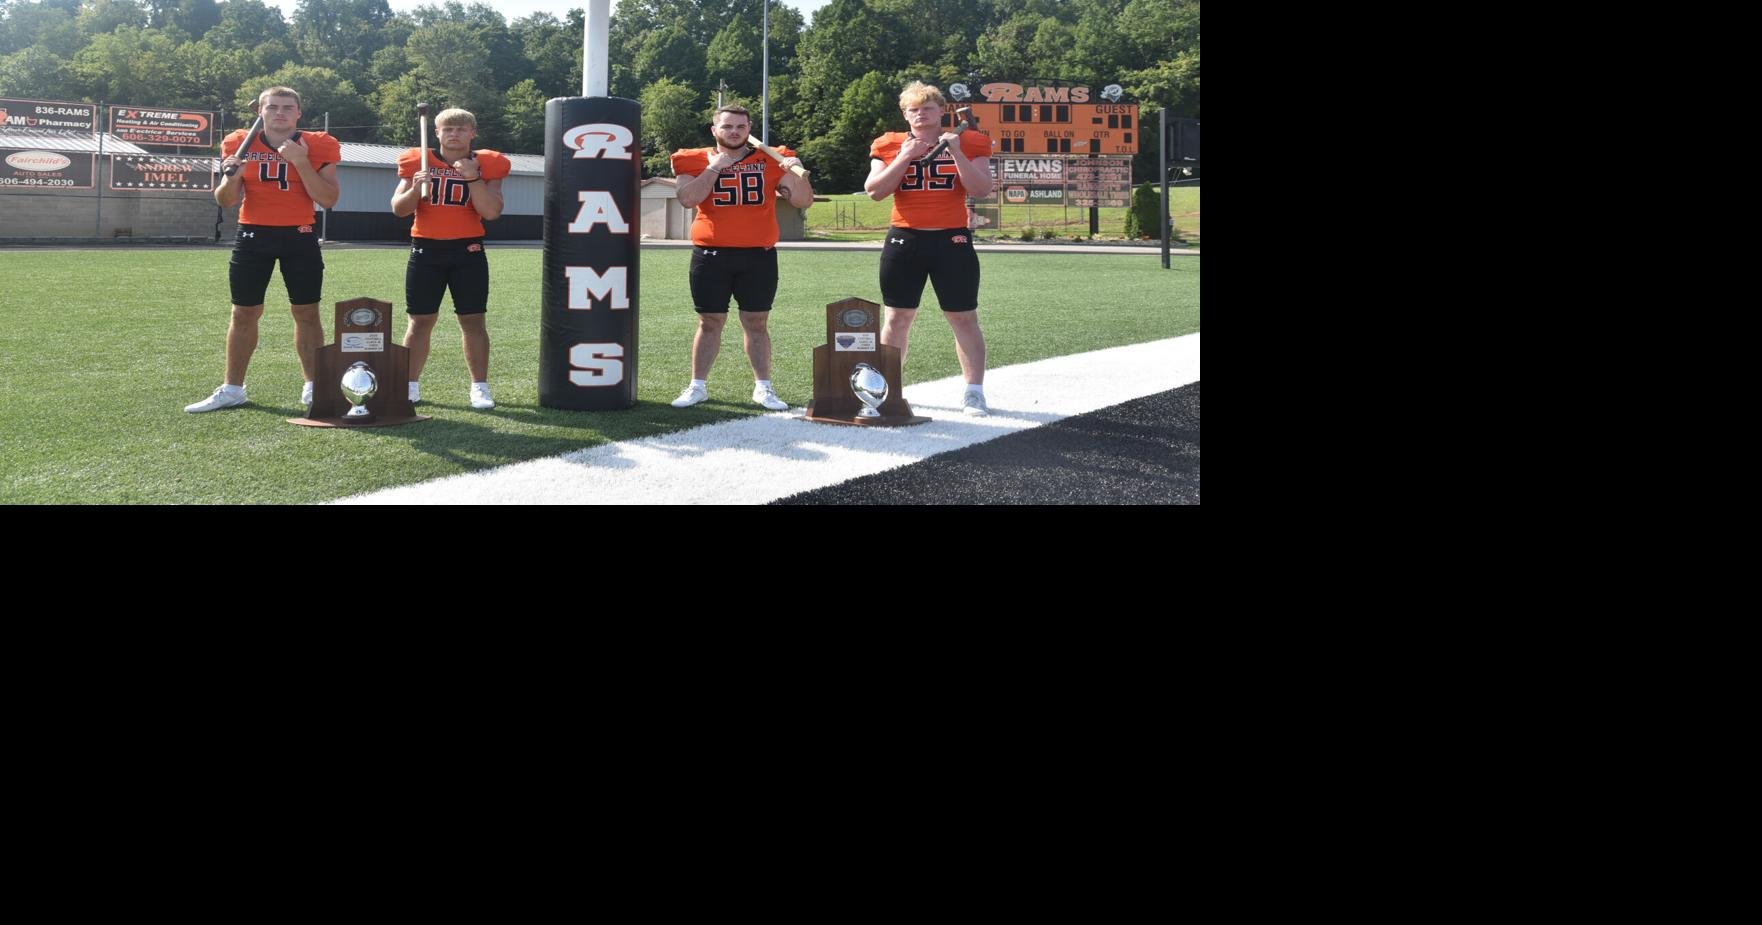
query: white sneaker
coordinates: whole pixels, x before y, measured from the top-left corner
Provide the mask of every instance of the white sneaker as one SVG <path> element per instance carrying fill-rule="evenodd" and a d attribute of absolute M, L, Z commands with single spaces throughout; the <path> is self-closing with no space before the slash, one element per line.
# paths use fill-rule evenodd
<path fill-rule="evenodd" d="M 985 399 L 982 393 L 970 391 L 966 391 L 962 401 L 963 411 L 967 416 L 983 417 L 988 416 L 989 412 Z"/>
<path fill-rule="evenodd" d="M 786 410 L 791 406 L 786 402 L 780 399 L 772 388 L 755 387 L 752 396 L 753 401 L 771 410 Z"/>
<path fill-rule="evenodd" d="M 671 404 L 674 408 L 682 408 L 689 407 L 707 400 L 707 388 L 700 386 L 688 385 Z"/>
<path fill-rule="evenodd" d="M 309 406 L 313 403 L 314 397 L 314 384 L 309 382 L 303 385 L 300 400 L 302 405 Z"/>
<path fill-rule="evenodd" d="M 471 385 L 469 396 L 471 407 L 480 410 L 492 409 L 496 406 L 487 383 L 480 383 Z"/>
<path fill-rule="evenodd" d="M 184 410 L 190 413 L 201 413 L 245 404 L 248 399 L 244 388 L 222 384 L 206 399 L 186 406 Z"/>
<path fill-rule="evenodd" d="M 420 387 L 419 382 L 413 381 L 408 383 L 408 399 L 411 404 L 416 404 L 421 401 L 420 394 Z"/>

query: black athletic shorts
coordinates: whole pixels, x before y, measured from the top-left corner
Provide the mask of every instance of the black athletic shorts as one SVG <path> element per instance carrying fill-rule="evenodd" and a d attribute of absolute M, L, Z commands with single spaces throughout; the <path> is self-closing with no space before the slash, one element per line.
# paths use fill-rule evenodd
<path fill-rule="evenodd" d="M 281 265 L 281 272 L 290 305 L 316 304 L 321 300 L 324 265 L 314 226 L 274 226 L 240 225 L 229 265 L 229 280 L 232 304 L 242 306 L 262 306 L 277 260 Z"/>
<path fill-rule="evenodd" d="M 412 238 L 410 255 L 406 270 L 406 303 L 408 315 L 437 314 L 444 294 L 450 287 L 454 309 L 457 315 L 486 313 L 489 293 L 489 267 L 481 238 L 442 240 Z"/>
<path fill-rule="evenodd" d="M 914 310 L 919 307 L 927 277 L 932 282 L 941 309 L 945 312 L 964 312 L 977 310 L 980 278 L 980 266 L 971 239 L 971 232 L 965 229 L 917 230 L 895 226 L 888 229 L 880 266 L 880 284 L 885 306 Z"/>
<path fill-rule="evenodd" d="M 728 313 L 731 294 L 738 303 L 739 310 L 749 312 L 769 312 L 778 287 L 778 266 L 775 248 L 722 248 L 696 246 L 693 250 L 689 279 L 694 305 L 698 313 Z"/>

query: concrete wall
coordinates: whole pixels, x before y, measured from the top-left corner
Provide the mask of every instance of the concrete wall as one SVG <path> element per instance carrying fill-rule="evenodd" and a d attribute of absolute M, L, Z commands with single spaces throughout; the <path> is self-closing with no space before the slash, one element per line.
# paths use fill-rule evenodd
<path fill-rule="evenodd" d="M 133 238 L 172 237 L 214 239 L 216 219 L 221 217 L 220 240 L 229 241 L 235 237 L 237 210 L 226 210 L 223 216 L 208 191 L 186 191 L 102 190 L 101 210 L 98 190 L 27 190 L 10 188 L 0 192 L 0 241 L 10 238 L 97 238 L 125 240 Z M 109 185 L 109 158 L 99 160 L 97 182 L 101 186 Z"/>

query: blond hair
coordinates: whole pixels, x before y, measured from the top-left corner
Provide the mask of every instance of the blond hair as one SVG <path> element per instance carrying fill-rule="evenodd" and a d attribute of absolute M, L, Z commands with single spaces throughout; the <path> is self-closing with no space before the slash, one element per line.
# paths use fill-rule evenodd
<path fill-rule="evenodd" d="M 477 129 L 477 122 L 472 112 L 458 108 L 452 108 L 441 111 L 435 118 L 435 125 L 438 127 L 451 124 L 463 124 Z"/>
<path fill-rule="evenodd" d="M 905 87 L 899 97 L 899 103 L 901 110 L 913 106 L 921 106 L 927 103 L 933 103 L 939 106 L 944 106 L 946 102 L 939 88 L 919 81 L 914 81 Z"/>

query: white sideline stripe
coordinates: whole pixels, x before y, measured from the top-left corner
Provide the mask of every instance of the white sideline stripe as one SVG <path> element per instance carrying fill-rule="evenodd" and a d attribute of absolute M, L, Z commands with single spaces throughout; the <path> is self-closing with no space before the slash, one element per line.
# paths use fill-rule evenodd
<path fill-rule="evenodd" d="M 1190 384 L 1200 379 L 1200 334 L 987 370 L 986 390 L 991 416 L 969 419 L 959 410 L 964 384 L 959 376 L 909 386 L 905 395 L 916 413 L 933 419 L 930 423 L 903 428 L 867 428 L 800 421 L 801 408 L 650 437 L 339 499 L 339 504 L 757 504 L 879 472 L 1062 419 Z"/>

